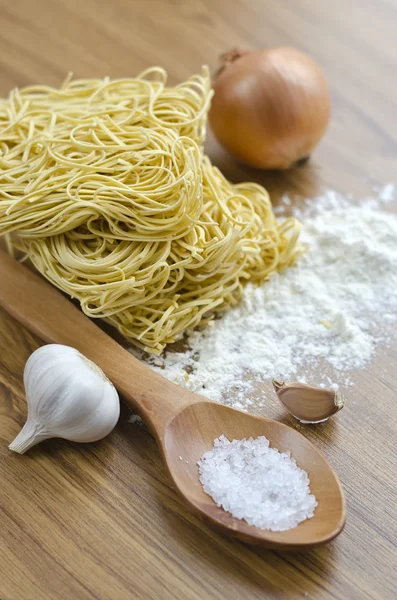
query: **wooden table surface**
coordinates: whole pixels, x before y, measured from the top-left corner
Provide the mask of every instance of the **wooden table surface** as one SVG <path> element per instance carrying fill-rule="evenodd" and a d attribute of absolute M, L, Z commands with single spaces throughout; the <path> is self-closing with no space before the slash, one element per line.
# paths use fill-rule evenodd
<path fill-rule="evenodd" d="M 24 422 L 26 411 L 22 382 L 23 366 L 29 354 L 42 343 L 0 310 L 0 599 L 5 600 L 125 600 L 129 599 L 236 600 L 297 598 L 355 600 L 391 600 L 397 597 L 396 437 L 397 433 L 397 347 L 378 351 L 374 364 L 355 376 L 358 383 L 348 394 L 348 406 L 332 421 L 304 431 L 317 444 L 340 475 L 348 501 L 348 522 L 342 535 L 329 545 L 307 553 L 281 554 L 249 547 L 216 534 L 189 513 L 174 492 L 164 471 L 155 443 L 144 428 L 128 422 L 129 412 L 124 408 L 117 429 L 101 443 L 82 445 L 50 440 L 22 457 L 8 451 L 7 446 Z M 30 83 L 58 84 L 69 70 L 79 77 L 131 76 L 150 65 L 159 63 L 168 69 L 172 83 L 183 79 L 206 63 L 215 70 L 218 55 L 232 46 L 253 47 L 292 45 L 312 54 L 325 69 L 333 95 L 333 118 L 328 134 L 307 167 L 280 175 L 260 175 L 240 168 L 210 140 L 207 150 L 231 180 L 255 179 L 267 185 L 275 201 L 284 190 L 297 197 L 314 194 L 323 184 L 345 192 L 366 193 L 372 185 L 397 180 L 397 0 L 357 0 L 325 2 L 301 0 L 0 0 L 0 94 L 5 95 L 10 88 Z M 265 414 L 293 424 L 276 402 L 269 402 Z"/>

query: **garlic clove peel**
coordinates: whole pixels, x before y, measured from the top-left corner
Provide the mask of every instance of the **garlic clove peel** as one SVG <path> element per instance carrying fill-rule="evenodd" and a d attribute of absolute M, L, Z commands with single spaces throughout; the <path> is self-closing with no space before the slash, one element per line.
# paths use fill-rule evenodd
<path fill-rule="evenodd" d="M 304 423 L 318 423 L 326 420 L 331 416 L 343 408 L 345 399 L 341 392 L 327 389 L 319 388 L 296 382 L 287 383 L 273 379 L 273 386 L 280 401 L 295 418 Z"/>
<path fill-rule="evenodd" d="M 28 407 L 28 418 L 22 430 L 9 446 L 11 450 L 22 454 L 31 447 L 47 438 L 58 437 L 77 442 L 92 442 L 101 439 L 110 433 L 118 421 L 120 410 L 118 392 L 99 367 L 90 361 L 74 348 L 55 344 L 50 344 L 37 349 L 26 362 L 24 373 L 24 381 Z"/>

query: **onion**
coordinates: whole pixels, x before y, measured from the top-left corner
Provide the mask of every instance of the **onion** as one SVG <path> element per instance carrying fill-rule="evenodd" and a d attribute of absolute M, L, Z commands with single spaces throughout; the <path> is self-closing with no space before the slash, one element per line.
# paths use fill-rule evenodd
<path fill-rule="evenodd" d="M 215 92 L 209 114 L 209 118 L 212 129 L 219 142 L 237 159 L 248 166 L 265 169 L 286 169 L 308 158 L 310 154 L 325 132 L 330 118 L 330 98 L 327 84 L 324 75 L 314 61 L 308 56 L 292 48 L 277 48 L 251 52 L 242 52 L 234 50 L 224 56 L 224 63 L 215 77 L 213 87 Z"/>

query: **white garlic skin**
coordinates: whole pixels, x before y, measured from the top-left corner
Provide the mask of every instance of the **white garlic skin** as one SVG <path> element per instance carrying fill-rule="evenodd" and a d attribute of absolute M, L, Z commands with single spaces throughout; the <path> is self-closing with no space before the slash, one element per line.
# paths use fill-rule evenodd
<path fill-rule="evenodd" d="M 119 418 L 120 406 L 117 391 L 101 370 L 74 348 L 55 344 L 50 344 L 37 349 L 26 362 L 24 373 L 24 381 L 28 407 L 28 418 L 21 432 L 9 446 L 11 450 L 21 453 L 44 439 L 58 437 L 77 442 L 92 442 L 103 438 L 113 430 Z"/>

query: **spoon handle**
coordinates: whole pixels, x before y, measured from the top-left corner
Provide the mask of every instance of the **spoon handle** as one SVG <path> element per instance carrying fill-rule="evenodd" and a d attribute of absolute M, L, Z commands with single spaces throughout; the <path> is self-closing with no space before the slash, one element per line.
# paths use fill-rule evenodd
<path fill-rule="evenodd" d="M 183 407 L 201 400 L 200 397 L 170 382 L 140 362 L 97 326 L 53 286 L 0 250 L 0 305 L 16 319 L 46 342 L 72 346 L 101 367 L 123 396 L 148 424 L 157 438 L 161 438 L 167 424 Z"/>

